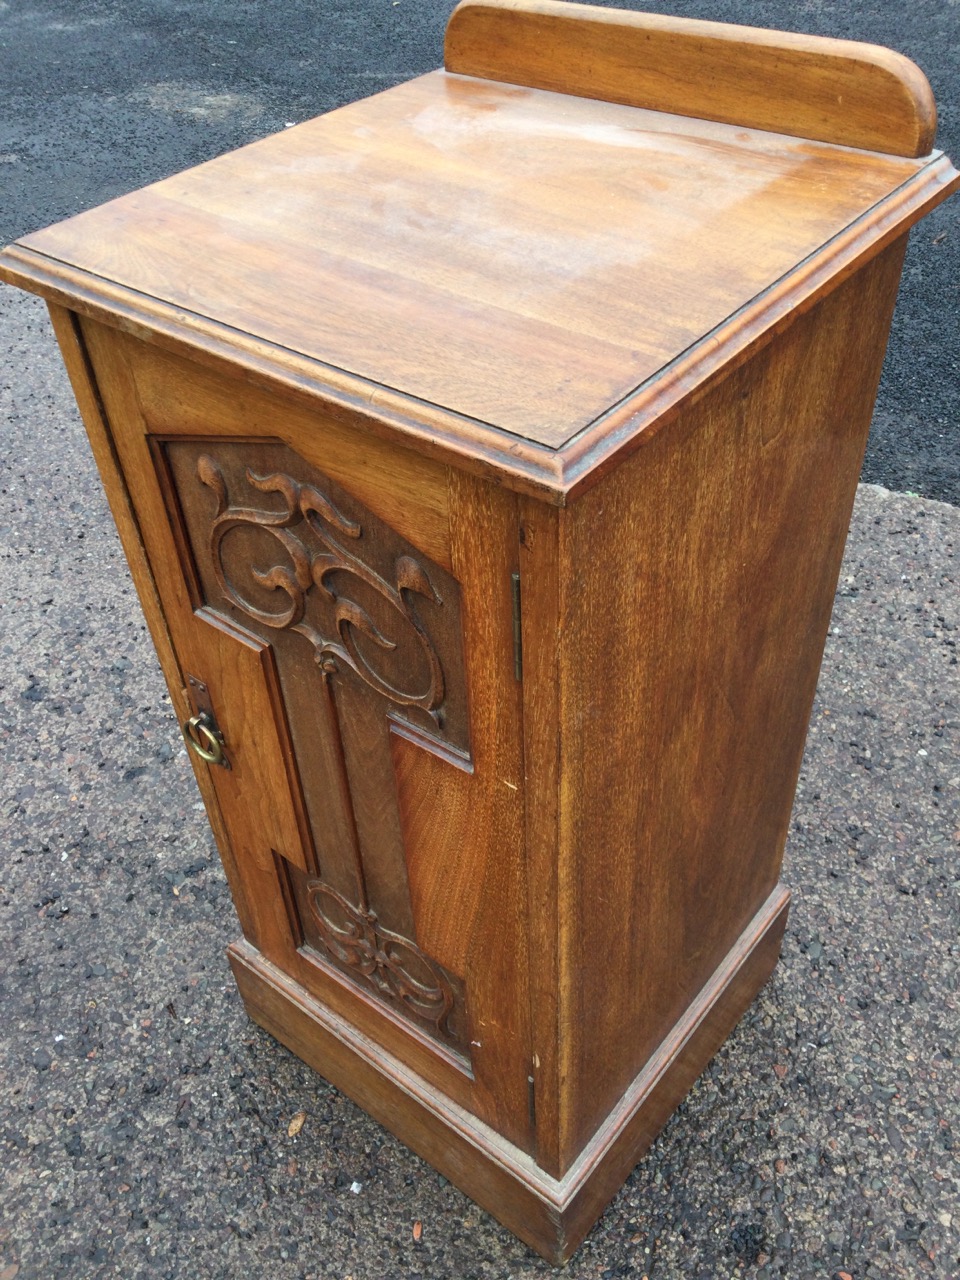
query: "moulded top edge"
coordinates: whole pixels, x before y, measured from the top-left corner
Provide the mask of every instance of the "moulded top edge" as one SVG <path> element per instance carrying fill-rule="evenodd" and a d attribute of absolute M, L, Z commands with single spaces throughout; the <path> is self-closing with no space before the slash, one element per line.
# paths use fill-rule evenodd
<path fill-rule="evenodd" d="M 225 156 L 25 238 L 0 256 L 0 276 L 124 327 L 148 331 L 196 357 L 232 361 L 250 372 L 348 403 L 418 447 L 497 474 L 504 483 L 561 502 L 700 385 L 737 361 L 796 308 L 807 306 L 953 190 L 960 179 L 945 157 L 901 158 L 439 72 L 430 74 Z"/>

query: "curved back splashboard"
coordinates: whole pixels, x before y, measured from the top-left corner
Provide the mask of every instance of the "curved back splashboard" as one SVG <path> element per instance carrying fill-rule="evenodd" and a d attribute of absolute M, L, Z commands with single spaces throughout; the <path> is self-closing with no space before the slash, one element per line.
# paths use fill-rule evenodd
<path fill-rule="evenodd" d="M 936 105 L 927 79 L 915 64 L 899 53 L 872 44 L 547 0 L 463 0 L 449 19 L 445 45 L 445 68 L 451 72 L 908 157 L 925 156 L 932 149 L 936 126 Z"/>

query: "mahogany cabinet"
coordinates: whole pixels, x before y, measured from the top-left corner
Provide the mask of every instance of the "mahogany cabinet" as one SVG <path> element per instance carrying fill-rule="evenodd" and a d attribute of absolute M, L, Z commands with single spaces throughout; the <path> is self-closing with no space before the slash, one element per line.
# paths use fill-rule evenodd
<path fill-rule="evenodd" d="M 568 1257 L 767 977 L 776 960 L 789 900 L 778 870 L 908 228 L 960 182 L 933 142 L 934 105 L 922 73 L 899 55 L 867 46 L 535 0 L 466 0 L 450 19 L 444 68 L 26 237 L 0 256 L 2 278 L 45 295 L 208 807 L 243 932 L 229 956 L 249 1014 L 551 1260 Z"/>

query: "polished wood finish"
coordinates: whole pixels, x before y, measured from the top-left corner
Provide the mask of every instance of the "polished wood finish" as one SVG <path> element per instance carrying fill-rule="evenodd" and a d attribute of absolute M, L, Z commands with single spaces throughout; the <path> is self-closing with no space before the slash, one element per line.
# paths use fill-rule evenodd
<path fill-rule="evenodd" d="M 236 599 L 278 615 L 290 602 L 293 583 L 256 594 L 255 573 L 291 573 L 304 522 L 281 528 L 282 542 L 264 530 L 235 530 L 221 548 L 236 598 L 217 580 L 215 532 L 220 503 L 206 459 L 223 467 L 227 505 L 247 512 L 254 525 L 287 509 L 281 492 L 251 492 L 243 473 L 282 475 L 321 494 L 363 531 L 349 541 L 381 577 L 379 587 L 342 569 L 332 575 L 336 614 L 353 602 L 366 611 L 389 643 L 404 644 L 403 622 L 393 604 L 381 602 L 387 573 L 414 558 L 396 531 L 387 529 L 353 496 L 289 447 L 257 437 L 260 416 L 231 420 L 236 435 L 203 431 L 180 395 L 163 405 L 149 396 L 164 356 L 125 335 L 84 320 L 81 332 L 150 562 L 181 667 L 209 686 L 232 768 L 199 767 L 213 785 L 231 849 L 247 885 L 252 915 L 245 935 L 271 960 L 517 1144 L 531 1147 L 525 936 L 516 903 L 524 901 L 520 697 L 512 666 L 513 627 L 508 562 L 516 557 L 516 499 L 508 492 L 442 469 L 443 495 L 420 494 L 424 510 L 450 510 L 449 573 L 422 560 L 423 574 L 445 601 L 421 622 L 432 629 L 445 660 L 441 713 L 447 737 L 424 709 L 407 704 L 386 712 L 383 689 L 372 689 L 372 723 L 361 693 L 368 684 L 355 672 L 321 673 L 326 652 L 300 633 L 267 624 Z M 301 949 L 302 923 L 290 918 L 293 893 L 283 893 L 285 863 L 328 883 L 361 917 L 372 910 L 395 952 L 402 939 L 425 957 L 403 966 L 424 984 L 424 963 L 460 982 L 469 971 L 472 1033 L 439 1053 L 420 1019 L 405 1017 L 402 1000 L 379 997 L 380 967 L 358 979 L 358 966 Z M 314 458 L 335 457 L 340 436 L 314 417 L 303 440 Z M 279 395 L 270 404 L 279 439 L 292 439 L 301 421 Z M 414 682 L 428 675 L 417 643 L 409 637 L 402 668 Z M 426 586 L 407 566 L 405 595 L 427 609 Z M 401 482 L 416 464 L 395 450 L 395 470 Z M 424 852 L 423 820 L 442 812 Z M 373 662 L 380 646 L 361 637 L 362 653 Z M 453 914 L 439 914 L 454 886 L 458 896 Z M 304 624 L 322 632 L 321 618 L 308 614 Z M 414 524 L 417 503 L 411 492 L 407 519 Z M 458 611 L 449 624 L 439 621 L 443 608 Z M 373 551 L 360 550 L 371 533 L 378 539 Z M 484 690 L 472 698 L 467 725 L 467 688 Z M 227 400 L 227 386 L 203 404 Z M 334 661 L 349 667 L 347 644 Z M 330 551 L 311 543 L 314 558 Z M 350 715 L 334 704 L 348 699 Z"/>
<path fill-rule="evenodd" d="M 529 0 L 461 6 L 449 26 L 448 68 L 28 237 L 0 255 L 0 275 L 45 295 L 180 721 L 204 712 L 222 739 L 225 764 L 193 758 L 244 932 L 229 954 L 250 1013 L 554 1262 L 567 1258 L 772 969 L 787 913 L 780 861 L 837 574 L 909 227 L 960 182 L 948 159 L 929 150 L 923 83 L 897 56 L 824 42 Z M 670 115 L 663 59 L 693 91 L 685 105 L 717 120 Z M 729 77 L 754 68 L 758 89 L 728 111 Z M 889 108 L 868 138 L 862 130 L 879 83 Z"/>
<path fill-rule="evenodd" d="M 928 82 L 917 66 L 901 54 L 870 44 L 720 23 L 566 3 L 561 0 L 462 0 L 447 25 L 444 65 L 449 72 L 576 95 L 901 156 L 920 157 L 931 151 L 936 128 L 936 104 Z"/>
<path fill-rule="evenodd" d="M 562 562 L 559 619 L 559 725 L 578 725 L 577 733 L 561 733 L 559 845 L 568 879 L 559 903 L 564 947 L 559 984 L 559 1025 L 569 1029 L 559 1067 L 566 1097 L 560 1125 L 562 1170 L 577 1154 L 740 931 L 775 886 L 849 522 L 905 246 L 901 240 L 795 323 L 777 344 L 736 372 L 561 516 Z"/>
<path fill-rule="evenodd" d="M 550 1261 L 559 1264 L 569 1259 L 619 1187 L 767 979 L 778 958 L 790 896 L 782 890 L 771 896 L 731 949 L 724 965 L 712 976 L 565 1178 L 554 1178 L 513 1145 L 356 1031 L 356 1027 L 316 1001 L 245 943 L 233 944 L 228 954 L 247 1011 L 254 1020 L 350 1096 L 469 1195 L 492 1210 L 505 1225 Z"/>
<path fill-rule="evenodd" d="M 960 178 L 937 152 L 918 160 L 857 150 L 438 71 L 302 125 L 23 239 L 0 259 L 0 274 L 92 314 L 230 372 L 234 380 L 277 383 L 320 395 L 339 422 L 361 419 L 372 432 L 561 504 L 637 444 L 692 393 L 770 340 L 783 323 L 947 195 Z"/>
<path fill-rule="evenodd" d="M 240 436 L 282 440 L 290 447 L 297 446 L 305 459 L 355 495 L 366 507 L 431 560 L 450 571 L 451 565 L 449 510 L 445 468 L 416 453 L 382 444 L 375 436 L 365 435 L 362 449 L 356 449 L 356 424 L 335 411 L 323 413 L 323 430 L 316 431 L 316 401 L 301 405 L 291 395 L 283 399 L 283 414 L 278 414 L 275 390 L 225 379 L 195 362 L 132 343 L 125 349 L 136 374 L 139 403 L 147 429 L 158 437 L 175 430 L 186 437 L 231 439 Z"/>

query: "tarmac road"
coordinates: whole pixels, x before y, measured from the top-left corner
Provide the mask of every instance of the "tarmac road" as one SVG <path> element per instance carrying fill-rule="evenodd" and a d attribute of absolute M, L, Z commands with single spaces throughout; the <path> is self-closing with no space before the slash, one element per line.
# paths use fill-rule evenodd
<path fill-rule="evenodd" d="M 0 243 L 274 131 L 433 68 L 442 62 L 442 31 L 452 3 L 444 0 L 285 0 L 281 3 L 201 0 L 0 0 Z M 960 198 L 924 220 L 912 238 L 863 479 L 960 505 Z M 789 0 L 659 0 L 650 7 L 664 12 L 870 41 L 897 48 L 918 62 L 931 80 L 940 108 L 939 145 L 960 163 L 960 6 L 951 0 L 808 0 L 800 5 Z"/>

